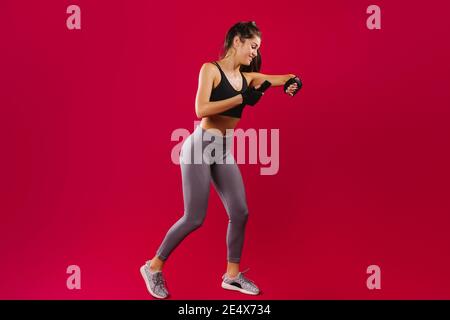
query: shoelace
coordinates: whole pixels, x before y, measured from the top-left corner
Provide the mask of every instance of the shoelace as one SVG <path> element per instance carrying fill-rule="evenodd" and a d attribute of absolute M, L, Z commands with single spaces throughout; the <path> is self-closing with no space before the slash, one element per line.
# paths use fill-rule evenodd
<path fill-rule="evenodd" d="M 243 278 L 252 284 L 256 286 L 256 285 L 252 280 L 247 277 L 243 277 Z M 247 270 L 241 272 L 242 276 L 244 276 L 242 275 L 251 269 L 249 268 L 245 269 Z"/>
<path fill-rule="evenodd" d="M 165 281 L 163 277 L 161 272 L 159 272 L 155 274 L 156 282 L 155 280 L 155 285 L 156 287 L 161 285 L 165 286 Z"/>
<path fill-rule="evenodd" d="M 241 272 L 242 274 L 245 273 L 251 269 L 249 268 L 245 269 L 247 270 Z"/>
<path fill-rule="evenodd" d="M 243 276 L 243 274 L 249 271 L 250 269 L 251 268 L 247 268 L 246 270 L 240 272 L 243 278 L 254 285 L 256 284 L 252 281 L 252 280 L 248 278 Z"/>

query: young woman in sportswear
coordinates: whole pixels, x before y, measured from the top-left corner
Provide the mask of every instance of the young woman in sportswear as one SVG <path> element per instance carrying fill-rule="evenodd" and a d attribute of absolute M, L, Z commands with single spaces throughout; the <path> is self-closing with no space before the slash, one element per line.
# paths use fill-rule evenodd
<path fill-rule="evenodd" d="M 184 204 L 184 214 L 169 230 L 153 258 L 145 263 L 140 270 L 150 294 L 157 298 L 165 298 L 169 295 L 162 271 L 164 264 L 171 253 L 187 235 L 201 226 L 205 218 L 211 181 L 222 201 L 229 217 L 227 236 L 227 269 L 222 278 L 222 288 L 254 295 L 259 294 L 259 288 L 240 271 L 239 266 L 244 242 L 245 228 L 248 218 L 248 211 L 244 186 L 241 175 L 230 149 L 233 136 L 227 129 L 235 129 L 246 105 L 254 106 L 264 93 L 257 90 L 266 79 L 274 86 L 284 86 L 284 93 L 294 96 L 302 85 L 300 79 L 293 74 L 279 75 L 268 75 L 260 73 L 261 63 L 260 47 L 262 34 L 254 22 L 239 22 L 231 27 L 226 36 L 220 60 L 203 64 L 200 70 L 198 88 L 195 104 L 196 116 L 201 119 L 201 123 L 183 143 L 180 154 L 180 165 L 182 173 L 182 184 Z M 195 159 L 194 144 L 201 152 L 201 162 Z"/>

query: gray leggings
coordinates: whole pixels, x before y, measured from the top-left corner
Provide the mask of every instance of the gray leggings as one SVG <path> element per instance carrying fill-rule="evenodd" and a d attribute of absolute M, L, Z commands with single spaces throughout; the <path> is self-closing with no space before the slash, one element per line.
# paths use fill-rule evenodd
<path fill-rule="evenodd" d="M 228 228 L 226 240 L 227 244 L 227 258 L 229 262 L 239 263 L 244 241 L 245 228 L 248 217 L 248 211 L 244 186 L 240 171 L 231 152 L 233 134 L 224 136 L 217 132 L 213 132 L 204 129 L 199 125 L 189 137 L 183 143 L 180 154 L 180 163 L 182 175 L 182 183 L 184 203 L 184 214 L 168 231 L 162 243 L 157 251 L 157 256 L 164 261 L 168 258 L 170 254 L 186 236 L 202 225 L 206 216 L 211 180 L 224 205 L 229 218 Z"/>

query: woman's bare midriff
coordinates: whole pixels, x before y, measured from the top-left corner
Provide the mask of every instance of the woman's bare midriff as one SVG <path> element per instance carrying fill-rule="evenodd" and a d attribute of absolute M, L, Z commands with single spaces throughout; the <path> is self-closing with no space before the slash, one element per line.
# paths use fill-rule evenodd
<path fill-rule="evenodd" d="M 226 135 L 226 129 L 234 129 L 237 125 L 240 119 L 241 118 L 236 118 L 227 116 L 219 115 L 212 115 L 214 116 L 205 117 L 201 119 L 200 126 L 205 130 L 213 128 L 221 131 L 222 135 Z"/>

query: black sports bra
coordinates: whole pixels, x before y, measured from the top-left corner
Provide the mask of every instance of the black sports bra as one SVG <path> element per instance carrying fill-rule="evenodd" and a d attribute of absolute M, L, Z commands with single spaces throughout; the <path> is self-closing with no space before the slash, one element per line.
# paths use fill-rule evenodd
<path fill-rule="evenodd" d="M 239 91 L 235 90 L 228 80 L 224 73 L 217 62 L 213 62 L 219 69 L 221 76 L 221 80 L 217 87 L 213 88 L 211 92 L 210 101 L 217 101 L 227 99 L 242 93 L 242 92 L 246 90 L 247 86 L 247 82 L 242 72 L 240 72 L 243 80 L 242 89 Z M 233 117 L 237 118 L 241 118 L 242 113 L 245 105 L 244 104 L 240 104 L 219 114 Z"/>

